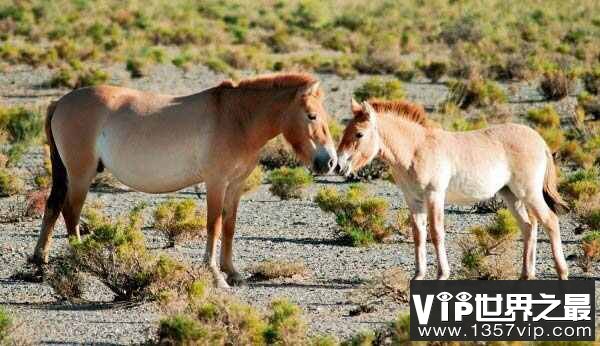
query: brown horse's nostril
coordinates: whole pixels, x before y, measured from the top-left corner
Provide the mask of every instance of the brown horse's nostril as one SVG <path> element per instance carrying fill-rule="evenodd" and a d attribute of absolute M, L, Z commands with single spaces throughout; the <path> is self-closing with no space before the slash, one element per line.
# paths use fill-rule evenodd
<path fill-rule="evenodd" d="M 332 157 L 330 160 L 329 158 L 328 164 L 328 168 L 331 169 L 333 168 L 336 163 L 336 159 L 335 161 Z"/>

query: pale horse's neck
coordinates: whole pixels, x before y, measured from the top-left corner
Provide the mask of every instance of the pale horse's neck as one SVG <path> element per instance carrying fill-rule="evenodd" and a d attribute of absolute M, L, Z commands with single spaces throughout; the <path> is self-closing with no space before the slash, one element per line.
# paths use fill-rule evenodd
<path fill-rule="evenodd" d="M 377 125 L 377 130 L 379 137 L 379 156 L 391 166 L 405 170 L 407 170 L 411 167 L 416 149 L 425 141 L 427 129 L 421 125 L 401 117 L 384 113 L 378 116 Z"/>

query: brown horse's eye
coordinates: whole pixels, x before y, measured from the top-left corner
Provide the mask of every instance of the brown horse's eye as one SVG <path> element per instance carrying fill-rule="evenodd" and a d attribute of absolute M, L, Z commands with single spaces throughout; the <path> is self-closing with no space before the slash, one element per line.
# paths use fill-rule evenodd
<path fill-rule="evenodd" d="M 309 113 L 308 116 L 308 117 L 311 121 L 316 120 L 317 116 L 317 115 L 313 113 Z"/>
<path fill-rule="evenodd" d="M 363 133 L 358 132 L 355 136 L 357 137 L 355 138 L 359 138 L 359 139 L 363 137 Z"/>

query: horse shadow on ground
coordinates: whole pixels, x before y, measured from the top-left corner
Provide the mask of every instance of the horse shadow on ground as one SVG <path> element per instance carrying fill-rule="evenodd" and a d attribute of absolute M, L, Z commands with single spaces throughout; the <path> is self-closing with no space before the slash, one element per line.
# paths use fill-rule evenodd
<path fill-rule="evenodd" d="M 242 240 L 255 241 L 263 241 L 275 243 L 290 243 L 300 245 L 318 245 L 341 246 L 347 246 L 348 244 L 342 239 L 311 238 L 306 237 L 302 238 L 271 237 L 251 236 L 244 236 L 236 239 Z"/>

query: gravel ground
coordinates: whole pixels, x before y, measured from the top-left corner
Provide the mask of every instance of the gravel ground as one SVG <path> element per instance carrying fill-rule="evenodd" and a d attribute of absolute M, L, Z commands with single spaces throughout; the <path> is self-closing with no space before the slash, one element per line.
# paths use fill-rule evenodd
<path fill-rule="evenodd" d="M 399 265 L 411 274 L 413 270 L 413 249 L 411 243 L 394 236 L 389 242 L 366 248 L 345 247 L 336 240 L 336 226 L 332 216 L 324 213 L 311 201 L 317 190 L 324 186 L 348 186 L 339 177 L 320 177 L 302 200 L 282 201 L 269 193 L 267 184 L 244 197 L 241 203 L 235 240 L 235 264 L 248 277 L 247 267 L 265 259 L 281 259 L 304 262 L 311 272 L 306 278 L 255 282 L 231 289 L 231 293 L 259 307 L 266 307 L 275 297 L 286 297 L 303 307 L 312 334 L 333 333 L 343 338 L 362 330 L 380 327 L 409 307 L 385 299 L 375 304 L 375 311 L 350 317 L 349 312 L 357 306 L 350 296 L 364 286 L 365 282 L 387 268 Z M 0 302 L 20 320 L 20 332 L 36 344 L 126 344 L 143 342 L 154 335 L 160 314 L 151 303 L 132 305 L 112 302 L 112 295 L 97 282 L 90 280 L 85 303 L 71 304 L 60 302 L 47 284 L 24 282 L 11 277 L 25 267 L 27 256 L 32 253 L 41 222 L 40 218 L 14 218 L 24 203 L 24 196 L 0 199 L 0 238 Z M 146 78 L 130 80 L 122 65 L 109 68 L 113 79 L 110 83 L 173 94 L 182 94 L 194 92 L 216 84 L 222 77 L 200 67 L 184 72 L 172 66 L 156 66 Z M 44 89 L 39 86 L 50 77 L 50 71 L 42 69 L 33 71 L 25 66 L 0 73 L 0 104 L 44 105 L 68 90 Z M 457 277 L 459 258 L 457 239 L 465 235 L 470 226 L 489 222 L 492 214 L 475 214 L 465 207 L 446 206 L 447 245 L 454 278 Z M 130 191 L 93 191 L 87 199 L 100 199 L 110 215 L 120 215 L 140 201 L 147 201 L 151 206 L 171 197 L 196 196 L 194 190 L 190 188 L 173 194 L 152 195 Z M 369 76 L 361 76 L 346 80 L 330 75 L 320 75 L 327 94 L 327 106 L 331 114 L 339 118 L 348 118 L 351 92 Z M 539 107 L 541 102 L 533 84 L 505 85 L 511 96 L 507 111 L 521 115 L 528 107 Z M 445 96 L 446 86 L 419 81 L 406 84 L 408 98 L 422 103 L 432 110 Z M 538 243 L 538 277 L 544 279 L 556 278 L 545 232 L 540 232 Z M 405 207 L 398 188 L 384 180 L 367 184 L 371 192 L 387 199 L 394 210 Z M 575 222 L 570 215 L 560 218 L 566 256 L 576 255 L 580 236 L 574 234 Z M 204 252 L 204 242 L 200 240 L 182 244 L 169 252 L 191 263 L 200 263 Z M 18 168 L 24 177 L 29 179 L 42 164 L 42 148 L 34 148 L 23 160 Z M 160 251 L 167 241 L 147 226 L 144 230 L 148 246 Z M 60 220 L 55 233 L 54 256 L 66 247 L 65 227 Z M 574 108 L 574 98 L 568 98 L 555 105 L 561 114 L 566 115 Z M 572 258 L 569 263 L 573 278 L 582 277 L 581 271 Z M 433 260 L 433 249 L 428 243 L 428 257 Z M 514 261 L 515 268 L 520 268 L 520 254 Z M 434 277 L 435 267 L 429 266 L 430 279 Z M 201 189 L 199 197 L 203 204 L 205 196 Z M 516 244 L 520 253 L 522 244 L 520 240 Z"/>

